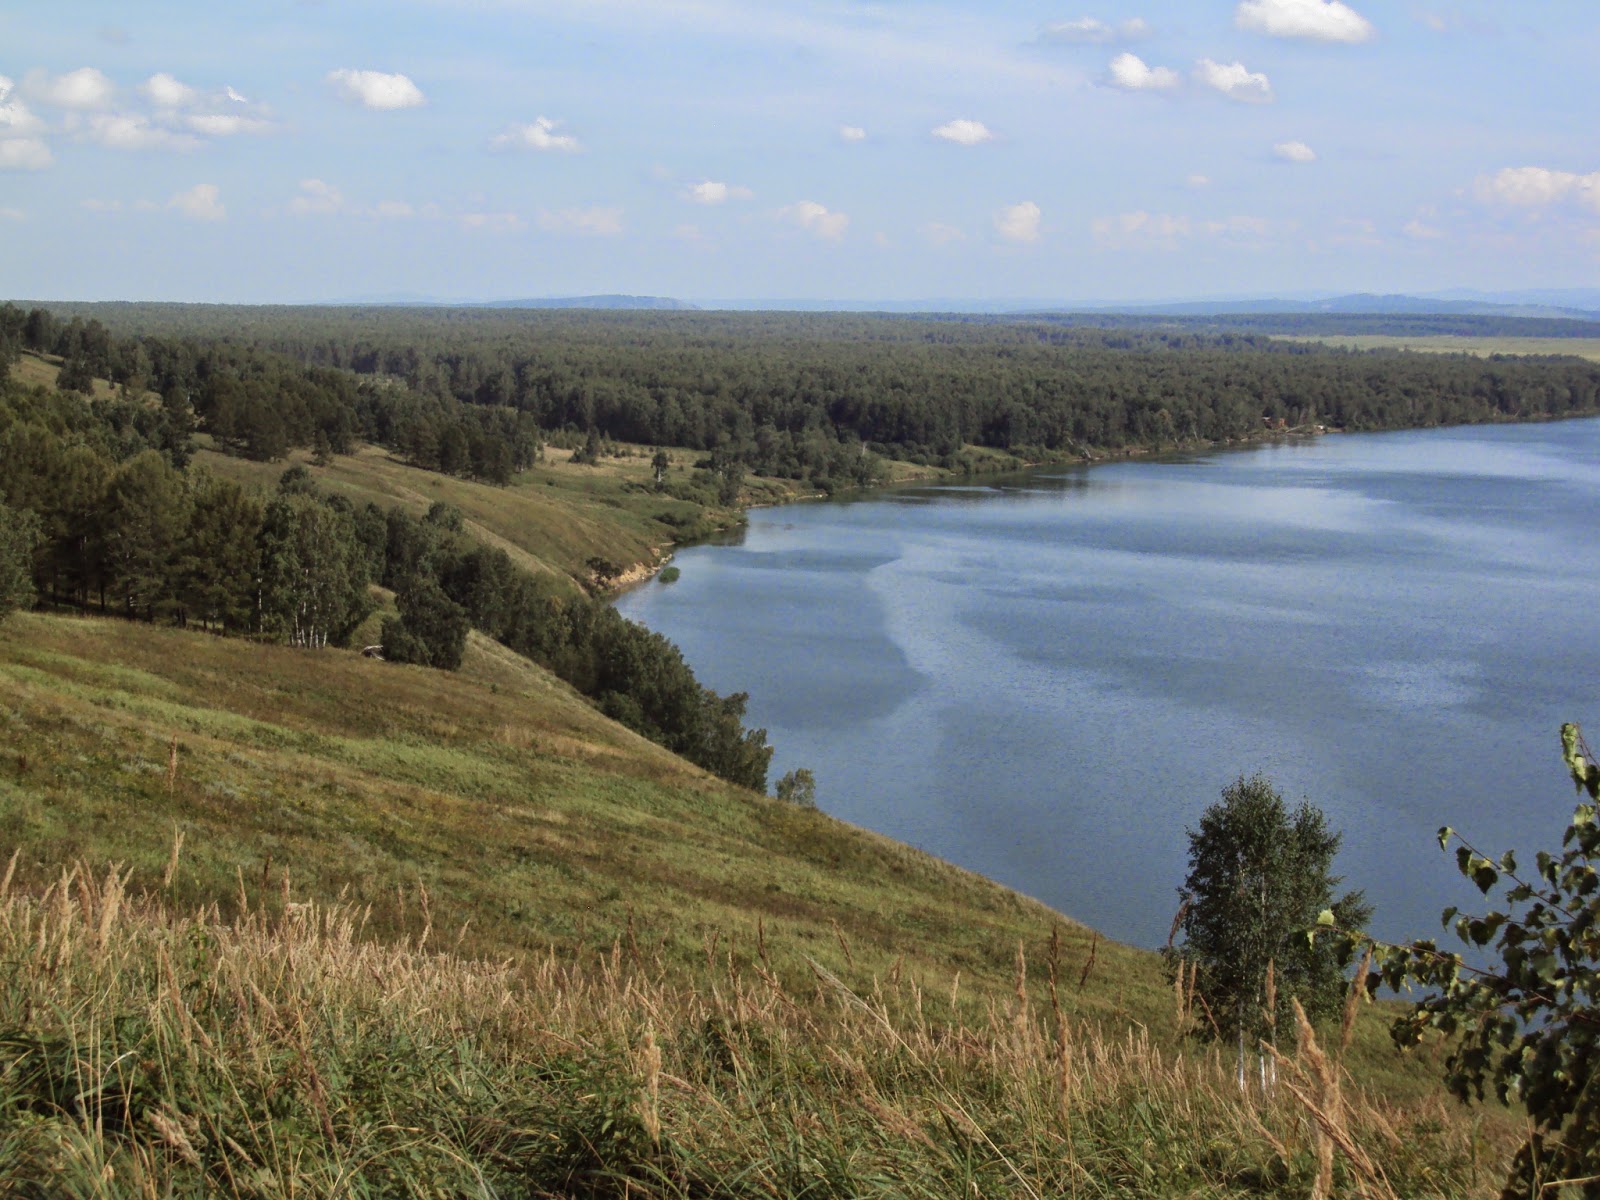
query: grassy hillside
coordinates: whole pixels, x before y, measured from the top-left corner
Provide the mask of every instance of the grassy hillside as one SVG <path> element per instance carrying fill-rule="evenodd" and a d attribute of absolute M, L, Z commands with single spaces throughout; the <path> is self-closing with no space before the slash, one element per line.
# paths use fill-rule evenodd
<path fill-rule="evenodd" d="M 16 847 L 0 929 L 0 959 L 32 965 L 0 978 L 0 1130 L 21 1162 L 57 1164 L 67 1132 L 85 1142 L 75 1163 L 242 1195 L 323 1194 L 337 1176 L 390 1181 L 369 1194 L 405 1193 L 374 1160 L 408 1146 L 421 1180 L 456 1178 L 446 1194 L 950 1194 L 954 1189 L 1060 1195 L 1074 1177 L 1085 1194 L 1248 1194 L 1270 1183 L 1303 1193 L 1317 1168 L 1316 1137 L 1290 1093 L 1239 1101 L 1225 1060 L 1179 1038 L 1179 1004 L 1154 955 L 1114 944 L 1004 888 L 829 817 L 729 787 L 606 720 L 540 669 L 476 637 L 459 674 L 101 619 L 18 614 L 0 626 L 0 849 Z M 1437 1053 L 1403 1061 L 1388 1048 L 1382 1013 L 1362 1010 L 1352 1033 L 1349 1126 L 1407 1194 L 1460 1194 L 1499 1144 L 1439 1101 Z M 56 1078 L 100 1070 L 99 1102 L 150 1109 L 90 1138 L 85 1108 L 40 1100 Z M 156 1056 L 139 1081 L 106 1065 L 123 1052 Z M 463 1161 L 500 1179 L 499 1190 L 466 1188 Z M 264 1100 L 275 1077 L 295 1097 L 286 1116 Z M 92 864 L 42 901 L 35 899 L 77 862 Z M 52 1113 L 48 1131 L 15 1117 L 23 1108 Z M 508 1154 L 533 1180 L 493 1174 Z"/>

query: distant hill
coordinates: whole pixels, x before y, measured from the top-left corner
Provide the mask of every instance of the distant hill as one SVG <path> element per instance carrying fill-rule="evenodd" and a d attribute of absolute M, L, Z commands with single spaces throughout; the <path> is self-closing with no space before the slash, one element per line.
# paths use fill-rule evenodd
<path fill-rule="evenodd" d="M 616 294 L 585 296 L 495 300 L 472 304 L 467 306 L 501 309 L 587 309 L 620 310 L 699 310 L 699 305 L 675 298 Z"/>
<path fill-rule="evenodd" d="M 1442 316 L 1484 316 L 1559 319 L 1592 321 L 1600 319 L 1600 311 L 1528 301 L 1518 302 L 1495 299 L 1451 299 L 1403 294 L 1357 293 L 1316 300 L 1293 300 L 1277 298 L 1217 301 L 1207 300 L 1156 305 L 1122 306 L 1078 310 L 1116 314 L 1163 316 L 1219 316 L 1257 314 L 1419 315 Z"/>

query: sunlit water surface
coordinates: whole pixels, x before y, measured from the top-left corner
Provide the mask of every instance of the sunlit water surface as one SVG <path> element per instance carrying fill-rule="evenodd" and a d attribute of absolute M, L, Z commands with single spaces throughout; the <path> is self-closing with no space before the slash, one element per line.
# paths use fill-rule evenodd
<path fill-rule="evenodd" d="M 749 691 L 749 723 L 766 727 L 777 750 L 770 778 L 809 766 L 822 808 L 1011 885 L 1115 937 L 1150 946 L 1165 941 L 1186 865 L 1185 830 L 1238 774 L 1267 772 L 1291 799 L 1311 798 L 1345 836 L 1338 867 L 1377 906 L 1376 929 L 1387 936 L 1434 936 L 1442 906 L 1473 901 L 1433 837 L 1442 823 L 1466 831 L 1482 850 L 1555 846 L 1574 801 L 1555 738 L 1564 719 L 1600 730 L 1600 420 L 1553 424 L 1358 435 L 1197 458 L 1042 471 L 992 484 L 916 488 L 855 501 L 755 510 L 740 542 L 681 550 L 679 582 L 649 584 L 620 598 L 621 611 L 676 640 L 703 681 L 720 691 Z"/>

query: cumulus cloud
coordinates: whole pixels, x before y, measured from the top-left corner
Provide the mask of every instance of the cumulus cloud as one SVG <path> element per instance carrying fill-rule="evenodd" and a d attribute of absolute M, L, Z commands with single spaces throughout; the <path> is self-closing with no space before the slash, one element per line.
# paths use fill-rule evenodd
<path fill-rule="evenodd" d="M 0 76 L 0 130 L 7 130 L 14 134 L 21 134 L 30 132 L 37 128 L 41 123 L 14 94 L 15 86 L 12 80 L 4 76 Z"/>
<path fill-rule="evenodd" d="M 1542 208 L 1573 199 L 1600 210 L 1600 171 L 1584 174 L 1532 166 L 1502 169 L 1492 176 L 1479 177 L 1473 188 L 1479 199 L 1491 204 L 1528 208 Z"/>
<path fill-rule="evenodd" d="M 1402 227 L 1402 231 L 1407 237 L 1417 240 L 1426 241 L 1443 239 L 1446 235 L 1444 231 L 1436 227 L 1428 225 L 1420 219 L 1413 218 Z"/>
<path fill-rule="evenodd" d="M 416 211 L 411 204 L 401 201 L 386 200 L 378 203 L 371 211 L 371 215 L 380 219 L 403 219 L 410 218 L 416 215 Z"/>
<path fill-rule="evenodd" d="M 1031 201 L 1026 201 L 1001 208 L 995 215 L 993 221 L 996 232 L 1005 240 L 1020 243 L 1031 243 L 1039 240 L 1042 212 L 1038 205 Z"/>
<path fill-rule="evenodd" d="M 1292 163 L 1310 163 L 1315 161 L 1317 157 L 1315 153 L 1305 142 L 1295 140 L 1274 144 L 1273 149 L 1273 154 L 1280 159 Z"/>
<path fill-rule="evenodd" d="M 93 110 L 107 107 L 113 101 L 115 89 L 110 79 L 94 67 L 85 67 L 54 77 L 41 72 L 30 73 L 25 82 L 30 93 L 53 106 L 75 110 Z"/>
<path fill-rule="evenodd" d="M 842 125 L 839 129 L 838 134 L 842 141 L 853 143 L 861 142 L 867 139 L 867 132 L 863 127 L 850 125 Z"/>
<path fill-rule="evenodd" d="M 556 133 L 561 122 L 540 115 L 532 123 L 516 126 L 492 140 L 491 147 L 497 149 L 526 149 L 572 153 L 582 149 L 579 139 L 569 134 Z"/>
<path fill-rule="evenodd" d="M 1141 18 L 1133 18 L 1114 25 L 1093 17 L 1087 17 L 1052 23 L 1041 29 L 1038 40 L 1045 43 L 1102 45 L 1136 40 L 1150 36 L 1152 31 L 1148 22 Z"/>
<path fill-rule="evenodd" d="M 326 78 L 343 100 L 376 110 L 394 110 L 420 106 L 426 103 L 426 98 L 412 80 L 404 74 L 342 68 L 329 73 Z"/>
<path fill-rule="evenodd" d="M 966 146 L 971 146 L 994 140 L 995 136 L 982 122 L 970 119 L 961 118 L 952 120 L 933 129 L 932 135 L 943 140 Z"/>
<path fill-rule="evenodd" d="M 199 94 L 196 89 L 179 81 L 168 73 L 158 73 L 150 77 L 139 89 L 158 107 L 175 109 L 191 105 L 199 99 Z"/>
<path fill-rule="evenodd" d="M 1130 52 L 1124 52 L 1113 60 L 1109 67 L 1109 76 L 1111 85 L 1126 90 L 1169 90 L 1177 87 L 1181 80 L 1176 72 L 1166 67 L 1151 68 L 1140 58 Z"/>
<path fill-rule="evenodd" d="M 204 144 L 196 137 L 153 124 L 149 118 L 141 114 L 120 113 L 116 114 L 96 114 L 90 117 L 84 134 L 88 139 L 107 148 L 128 151 L 163 150 L 190 152 L 198 149 Z"/>
<path fill-rule="evenodd" d="M 1232 100 L 1257 103 L 1270 101 L 1273 97 L 1270 81 L 1264 73 L 1252 73 L 1240 62 L 1224 64 L 1208 59 L 1200 59 L 1193 75 L 1197 82 L 1204 86 L 1215 90 Z"/>
<path fill-rule="evenodd" d="M 224 220 L 226 214 L 225 206 L 221 203 L 219 188 L 213 184 L 202 183 L 186 191 L 175 194 L 168 202 L 168 207 L 175 209 L 189 219 L 213 222 Z"/>
<path fill-rule="evenodd" d="M 1210 185 L 1211 179 L 1206 175 L 1202 173 L 1192 173 L 1186 177 L 1185 182 L 1187 186 L 1193 189 L 1202 189 Z"/>
<path fill-rule="evenodd" d="M 545 232 L 589 236 L 615 236 L 623 233 L 622 208 L 593 206 L 586 208 L 570 208 L 557 211 L 541 210 L 537 218 L 539 228 Z"/>
<path fill-rule="evenodd" d="M 1235 14 L 1236 27 L 1279 37 L 1298 37 L 1330 42 L 1357 43 L 1370 39 L 1375 32 L 1371 23 L 1340 0 L 1241 0 Z"/>
<path fill-rule="evenodd" d="M 731 199 L 750 199 L 754 194 L 748 187 L 732 186 L 724 182 L 706 180 L 700 183 L 692 185 L 685 193 L 685 198 L 693 202 L 705 205 L 720 205 Z"/>
<path fill-rule="evenodd" d="M 806 200 L 787 206 L 779 211 L 779 216 L 796 224 L 819 238 L 834 240 L 842 238 L 851 218 L 844 213 L 831 211 L 821 204 L 814 201 Z"/>
<path fill-rule="evenodd" d="M 0 170 L 39 170 L 49 167 L 54 161 L 52 153 L 46 143 L 36 138 L 0 138 Z"/>

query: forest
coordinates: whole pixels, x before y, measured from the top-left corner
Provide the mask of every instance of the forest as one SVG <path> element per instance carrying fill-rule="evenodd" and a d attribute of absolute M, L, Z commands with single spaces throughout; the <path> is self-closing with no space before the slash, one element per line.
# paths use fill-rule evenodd
<path fill-rule="evenodd" d="M 827 490 L 875 482 L 875 457 L 960 469 L 971 466 L 968 447 L 986 447 L 1033 462 L 1241 441 L 1273 428 L 1364 430 L 1563 417 L 1600 411 L 1600 364 L 1562 358 L 1491 358 L 1341 350 L 1250 333 L 1204 331 L 1201 322 L 1068 315 L 1018 318 L 769 313 L 629 312 L 397 308 L 280 308 L 141 304 L 73 306 L 61 329 L 108 327 L 130 345 L 192 344 L 244 374 L 296 372 L 297 388 L 321 391 L 330 438 L 351 426 L 435 469 L 481 471 L 486 435 L 472 420 L 527 420 L 526 429 L 720 452 L 718 465 L 807 481 Z M 252 454 L 274 450 L 276 433 L 258 431 L 257 394 L 206 378 L 193 397 L 198 416 Z M 307 436 L 308 419 L 283 415 L 289 440 Z M 1509 318 L 1480 318 L 1498 330 Z"/>

